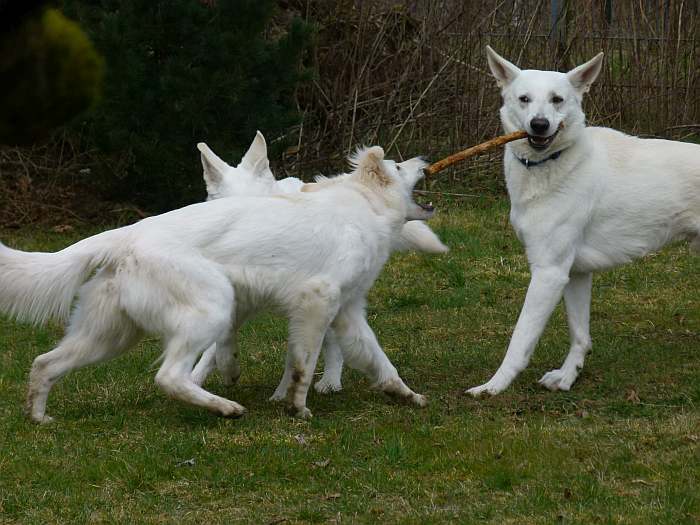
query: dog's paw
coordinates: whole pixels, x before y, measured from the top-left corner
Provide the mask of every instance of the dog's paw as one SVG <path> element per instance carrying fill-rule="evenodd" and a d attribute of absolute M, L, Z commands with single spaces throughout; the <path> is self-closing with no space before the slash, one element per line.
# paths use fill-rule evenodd
<path fill-rule="evenodd" d="M 548 372 L 542 376 L 542 378 L 537 382 L 551 391 L 555 391 L 559 390 L 566 391 L 570 390 L 577 377 L 576 373 L 570 373 L 569 371 L 561 369 L 555 369 Z"/>
<path fill-rule="evenodd" d="M 488 395 L 493 396 L 498 394 L 502 392 L 507 387 L 503 386 L 497 385 L 490 381 L 480 386 L 471 388 L 465 391 L 465 393 L 477 398 Z"/>
<path fill-rule="evenodd" d="M 41 415 L 43 416 L 38 416 L 36 417 L 32 416 L 31 419 L 33 422 L 42 425 L 49 424 L 53 422 L 54 418 L 50 416 L 46 415 Z"/>
<path fill-rule="evenodd" d="M 411 402 L 415 405 L 421 408 L 423 408 L 427 407 L 428 403 L 426 396 L 419 394 L 415 394 L 414 392 Z"/>
<path fill-rule="evenodd" d="M 245 414 L 246 410 L 243 406 L 233 401 L 228 400 L 224 400 L 219 409 L 219 413 L 222 417 L 236 419 L 241 417 Z"/>
<path fill-rule="evenodd" d="M 322 377 L 319 381 L 314 384 L 314 388 L 318 393 L 325 394 L 329 393 L 338 392 L 342 390 L 342 384 L 338 381 L 331 380 L 324 377 Z"/>
<path fill-rule="evenodd" d="M 290 407 L 290 411 L 293 416 L 298 419 L 307 420 L 312 419 L 313 415 L 311 411 L 306 407 L 296 408 L 298 407 Z"/>
<path fill-rule="evenodd" d="M 275 391 L 269 398 L 268 400 L 272 402 L 280 402 L 285 400 L 287 396 L 287 389 L 282 389 L 278 387 Z"/>

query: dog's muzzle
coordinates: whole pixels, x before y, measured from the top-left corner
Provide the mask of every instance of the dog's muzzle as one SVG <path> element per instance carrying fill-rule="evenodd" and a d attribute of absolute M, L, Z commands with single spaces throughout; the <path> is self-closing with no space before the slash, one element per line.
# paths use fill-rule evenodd
<path fill-rule="evenodd" d="M 539 150 L 543 150 L 549 147 L 553 142 L 555 138 L 558 134 L 561 128 L 560 126 L 553 134 L 548 136 L 544 136 L 528 134 L 528 137 L 527 137 L 529 145 L 534 149 Z"/>

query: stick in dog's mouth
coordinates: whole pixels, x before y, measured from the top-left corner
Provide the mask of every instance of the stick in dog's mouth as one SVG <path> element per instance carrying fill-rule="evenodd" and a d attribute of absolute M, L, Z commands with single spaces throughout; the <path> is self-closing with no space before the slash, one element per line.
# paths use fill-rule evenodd
<path fill-rule="evenodd" d="M 426 175 L 433 175 L 458 162 L 483 153 L 500 146 L 519 139 L 527 138 L 532 146 L 531 136 L 525 131 L 521 130 L 508 134 L 499 136 L 449 156 L 428 166 L 424 171 Z M 564 123 L 561 122 L 556 132 L 549 137 L 546 137 L 547 141 L 544 147 L 548 146 L 560 130 L 564 128 Z"/>

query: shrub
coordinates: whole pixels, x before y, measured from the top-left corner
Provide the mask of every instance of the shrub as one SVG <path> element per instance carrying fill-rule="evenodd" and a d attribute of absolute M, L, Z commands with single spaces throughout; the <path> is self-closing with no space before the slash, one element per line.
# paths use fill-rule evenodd
<path fill-rule="evenodd" d="M 222 156 L 229 159 L 238 157 L 250 143 L 257 128 L 271 138 L 279 135 L 299 119 L 294 100 L 294 92 L 298 82 L 308 75 L 300 66 L 301 57 L 310 40 L 311 29 L 297 18 L 275 39 L 268 30 L 275 11 L 275 2 L 271 0 L 134 0 L 127 2 L 116 0 L 64 0 L 65 12 L 78 18 L 106 60 L 106 78 L 103 101 L 87 122 L 87 136 L 103 151 L 111 155 L 112 163 L 105 163 L 98 175 L 109 197 L 132 202 L 157 211 L 173 208 L 202 199 L 204 189 L 196 143 L 205 140 Z"/>

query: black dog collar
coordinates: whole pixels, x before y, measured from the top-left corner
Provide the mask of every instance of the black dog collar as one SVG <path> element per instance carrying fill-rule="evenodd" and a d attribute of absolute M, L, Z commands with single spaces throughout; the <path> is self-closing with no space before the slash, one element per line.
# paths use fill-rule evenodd
<path fill-rule="evenodd" d="M 533 161 L 526 159 L 521 158 L 516 155 L 516 159 L 524 166 L 528 169 L 532 167 L 540 165 L 550 160 L 555 160 L 559 158 L 561 154 L 564 150 L 561 150 L 554 153 L 548 157 L 542 160 L 538 161 Z"/>

